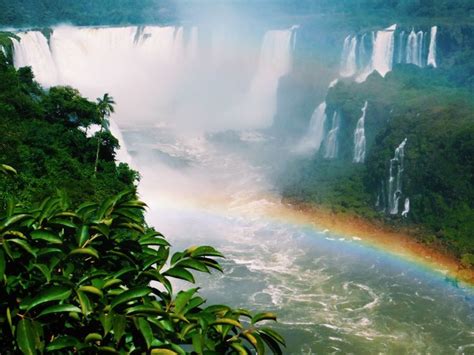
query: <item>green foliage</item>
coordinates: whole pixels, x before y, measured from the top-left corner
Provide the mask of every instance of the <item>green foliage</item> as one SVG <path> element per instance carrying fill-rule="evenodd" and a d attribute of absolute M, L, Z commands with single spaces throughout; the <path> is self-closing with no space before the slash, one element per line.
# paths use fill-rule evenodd
<path fill-rule="evenodd" d="M 130 169 L 126 164 L 115 165 L 115 152 L 119 145 L 117 140 L 108 131 L 98 132 L 92 137 L 88 136 L 87 132 L 91 124 L 98 124 L 102 122 L 98 105 L 82 97 L 77 90 L 69 87 L 54 87 L 45 92 L 35 81 L 31 69 L 27 67 L 16 70 L 0 55 L 0 161 L 17 170 L 19 174 L 13 180 L 4 174 L 0 174 L 0 206 L 5 205 L 8 198 L 14 196 L 22 202 L 28 203 L 40 201 L 58 190 L 66 191 L 75 206 L 88 199 L 98 201 L 126 189 L 133 188 L 138 178 L 138 174 Z M 97 157 L 97 147 L 101 148 Z M 94 179 L 94 170 L 98 173 Z"/>
<path fill-rule="evenodd" d="M 342 81 L 329 91 L 327 98 L 328 110 L 338 110 L 341 115 L 341 125 L 339 133 L 339 158 L 335 161 L 325 161 L 320 154 L 309 160 L 292 163 L 281 175 L 279 183 L 283 188 L 285 197 L 301 201 L 329 206 L 334 210 L 356 213 L 366 217 L 383 219 L 390 223 L 403 224 L 409 223 L 420 225 L 459 257 L 474 253 L 474 161 L 474 102 L 471 92 L 464 88 L 459 88 L 449 78 L 450 73 L 429 68 L 423 69 L 406 65 L 397 67 L 383 78 L 375 72 L 365 82 L 360 84 L 350 81 Z M 405 151 L 405 167 L 403 175 L 403 194 L 410 197 L 411 207 L 408 218 L 392 217 L 378 211 L 376 207 L 377 196 L 381 190 L 382 183 L 388 184 L 389 163 L 395 149 L 406 137 L 408 141 Z M 365 100 L 369 101 L 365 124 L 367 144 L 366 164 L 362 165 L 352 163 L 354 129 Z M 465 256 L 464 264 L 469 265 L 468 261 Z"/>
<path fill-rule="evenodd" d="M 273 313 L 252 314 L 242 309 L 233 309 L 224 305 L 205 306 L 205 300 L 198 295 L 198 287 L 175 292 L 171 282 L 173 278 L 194 282 L 193 271 L 209 273 L 213 270 L 223 271 L 216 259 L 223 255 L 210 246 L 193 247 L 170 255 L 170 247 L 163 235 L 145 226 L 143 219 L 144 202 L 136 200 L 134 193 L 122 193 L 100 203 L 86 202 L 74 211 L 69 209 L 65 199 L 60 197 L 47 199 L 35 208 L 25 209 L 11 204 L 0 216 L 0 342 L 5 353 L 21 351 L 25 354 L 58 351 L 62 353 L 135 352 L 149 352 L 159 354 L 182 354 L 192 351 L 199 354 L 235 353 L 250 354 L 252 349 L 263 355 L 266 346 L 276 354 L 281 354 L 280 347 L 286 343 L 279 334 L 265 326 L 267 320 L 276 321 Z"/>

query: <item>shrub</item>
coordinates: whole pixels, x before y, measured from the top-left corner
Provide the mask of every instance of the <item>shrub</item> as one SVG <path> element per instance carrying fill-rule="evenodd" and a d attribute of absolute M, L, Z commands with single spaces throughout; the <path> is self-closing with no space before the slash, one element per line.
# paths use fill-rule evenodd
<path fill-rule="evenodd" d="M 72 353 L 96 353 L 101 352 L 122 353 L 183 354 L 191 352 L 199 354 L 248 353 L 254 351 L 262 355 L 267 347 L 277 354 L 281 353 L 280 346 L 285 344 L 282 336 L 260 322 L 277 319 L 273 313 L 250 314 L 247 310 L 233 309 L 225 305 L 205 306 L 205 300 L 198 295 L 198 287 L 175 293 L 169 279 L 176 278 L 195 283 L 192 271 L 207 272 L 223 269 L 215 259 L 223 256 L 210 246 L 191 247 L 182 252 L 176 252 L 170 258 L 170 247 L 163 235 L 145 226 L 143 218 L 144 203 L 136 199 L 134 193 L 122 193 L 99 204 L 90 201 L 70 212 L 65 196 L 49 198 L 36 208 L 28 209 L 9 204 L 0 216 L 0 342 L 4 353 L 22 352 L 26 354 L 49 352 Z"/>

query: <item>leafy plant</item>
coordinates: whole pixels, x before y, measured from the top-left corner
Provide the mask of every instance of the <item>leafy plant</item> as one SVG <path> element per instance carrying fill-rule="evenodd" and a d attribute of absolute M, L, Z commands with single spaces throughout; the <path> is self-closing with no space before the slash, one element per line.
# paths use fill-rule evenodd
<path fill-rule="evenodd" d="M 246 310 L 231 308 L 225 305 L 205 306 L 205 301 L 198 293 L 197 287 L 175 293 L 171 281 L 172 277 L 194 283 L 193 271 L 206 272 L 223 269 L 215 259 L 223 256 L 210 246 L 193 247 L 170 255 L 170 246 L 161 233 L 146 227 L 143 218 L 144 203 L 136 199 L 132 192 L 124 192 L 99 204 L 91 202 L 84 203 L 74 211 L 68 209 L 67 199 L 63 196 L 47 199 L 34 209 L 25 209 L 10 202 L 0 218 L 0 340 L 2 351 L 29 354 L 48 352 L 75 353 L 94 353 L 101 352 L 122 353 L 183 354 L 187 353 L 208 354 L 238 353 L 247 354 L 255 351 L 262 355 L 267 347 L 277 354 L 281 354 L 281 346 L 286 344 L 281 336 L 261 322 L 277 319 L 273 313 L 252 314 Z"/>

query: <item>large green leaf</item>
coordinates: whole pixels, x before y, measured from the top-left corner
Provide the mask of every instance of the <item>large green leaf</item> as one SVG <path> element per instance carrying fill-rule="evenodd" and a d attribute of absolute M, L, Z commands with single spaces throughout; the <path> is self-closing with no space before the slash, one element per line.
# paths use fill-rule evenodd
<path fill-rule="evenodd" d="M 8 239 L 8 244 L 13 243 L 18 245 L 21 247 L 30 254 L 35 257 L 36 257 L 36 253 L 33 247 L 26 241 L 22 239 L 15 238 L 13 239 Z"/>
<path fill-rule="evenodd" d="M 77 347 L 80 342 L 77 338 L 70 336 L 61 336 L 55 339 L 46 347 L 47 351 L 54 351 L 61 350 L 74 347 Z"/>
<path fill-rule="evenodd" d="M 85 247 L 87 248 L 77 248 L 72 250 L 69 254 L 70 255 L 82 255 L 91 256 L 96 258 L 99 259 L 99 255 L 98 251 L 93 248 L 89 247 Z"/>
<path fill-rule="evenodd" d="M 152 290 L 148 287 L 139 287 L 129 290 L 123 292 L 112 300 L 111 304 L 111 308 L 113 309 L 122 304 L 133 300 L 139 298 L 144 297 L 150 294 Z"/>
<path fill-rule="evenodd" d="M 42 273 L 46 280 L 46 282 L 50 282 L 51 278 L 51 271 L 47 265 L 41 264 L 34 264 L 33 267 L 37 269 Z"/>
<path fill-rule="evenodd" d="M 62 304 L 60 305 L 56 305 L 48 307 L 42 311 L 39 315 L 39 317 L 55 313 L 63 313 L 68 312 L 66 313 L 72 312 L 81 313 L 81 309 L 76 306 L 69 304 Z"/>
<path fill-rule="evenodd" d="M 242 324 L 238 321 L 230 318 L 221 318 L 211 323 L 211 325 L 231 325 L 241 329 L 243 328 Z"/>
<path fill-rule="evenodd" d="M 277 332 L 270 328 L 259 328 L 259 332 L 265 334 L 278 342 L 284 346 L 286 346 L 286 344 L 284 338 Z"/>
<path fill-rule="evenodd" d="M 125 316 L 121 315 L 115 315 L 113 319 L 113 326 L 114 338 L 117 343 L 118 343 L 125 333 L 127 323 L 127 319 Z"/>
<path fill-rule="evenodd" d="M 30 233 L 33 240 L 43 240 L 48 242 L 52 244 L 62 244 L 62 239 L 57 235 L 49 231 L 45 230 L 35 230 Z"/>
<path fill-rule="evenodd" d="M 54 286 L 46 289 L 42 291 L 36 296 L 29 300 L 24 300 L 20 305 L 20 309 L 29 311 L 37 306 L 47 302 L 56 301 L 61 301 L 66 299 L 71 295 L 71 290 L 63 286 Z"/>
<path fill-rule="evenodd" d="M 89 238 L 89 226 L 87 225 L 83 225 L 78 232 L 77 240 L 78 244 L 80 247 L 84 246 L 84 244 Z"/>
<path fill-rule="evenodd" d="M 276 321 L 277 319 L 276 315 L 273 313 L 267 312 L 265 313 L 261 313 L 257 314 L 253 317 L 252 318 L 252 323 L 254 324 L 264 320 L 271 320 Z"/>
<path fill-rule="evenodd" d="M 187 270 L 183 267 L 178 266 L 169 269 L 165 272 L 162 275 L 169 276 L 187 281 L 192 283 L 196 282 L 192 274 Z"/>
<path fill-rule="evenodd" d="M 197 247 L 189 248 L 187 251 L 191 256 L 196 257 L 204 257 L 209 256 L 220 257 L 224 257 L 223 255 L 214 248 L 209 246 L 199 246 L 201 247 Z"/>
<path fill-rule="evenodd" d="M 23 354 L 30 355 L 36 354 L 35 343 L 35 330 L 30 320 L 27 319 L 23 319 L 18 322 L 16 332 L 16 338 L 19 349 L 21 350 Z"/>
<path fill-rule="evenodd" d="M 99 289 L 93 286 L 83 286 L 79 287 L 78 291 L 84 292 L 96 295 L 100 297 L 103 297 L 103 292 Z"/>
<path fill-rule="evenodd" d="M 195 288 L 194 288 L 187 291 L 183 291 L 179 292 L 175 300 L 175 313 L 180 314 L 182 313 L 186 306 L 189 301 L 197 291 L 199 289 Z"/>
<path fill-rule="evenodd" d="M 151 346 L 154 338 L 152 329 L 150 325 L 146 319 L 141 317 L 137 319 L 137 327 L 140 332 L 145 340 L 148 350 Z"/>
<path fill-rule="evenodd" d="M 26 219 L 31 218 L 31 215 L 29 214 L 17 214 L 7 219 L 3 222 L 0 225 L 0 230 L 4 228 L 22 221 Z"/>

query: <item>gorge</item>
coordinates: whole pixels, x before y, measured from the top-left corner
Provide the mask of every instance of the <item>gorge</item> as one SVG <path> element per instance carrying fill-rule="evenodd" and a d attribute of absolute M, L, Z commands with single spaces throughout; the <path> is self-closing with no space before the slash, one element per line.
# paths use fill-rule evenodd
<path fill-rule="evenodd" d="M 292 203 L 303 195 L 324 204 L 320 188 L 329 191 L 320 181 L 334 180 L 343 190 L 346 176 L 367 167 L 371 181 L 364 193 L 364 208 L 400 223 L 426 221 L 419 217 L 425 207 L 420 185 L 413 177 L 415 160 L 423 153 L 415 135 L 426 127 L 426 121 L 416 121 L 420 110 L 398 111 L 399 95 L 414 89 L 405 84 L 413 77 L 438 74 L 449 59 L 438 40 L 443 37 L 442 26 L 410 27 L 388 24 L 369 31 L 330 34 L 339 40 L 330 45 L 334 54 L 324 52 L 327 41 L 303 26 L 288 23 L 283 26 L 237 28 L 194 26 L 55 27 L 44 31 L 18 31 L 12 41 L 15 67 L 31 66 L 37 81 L 43 86 L 72 85 L 92 100 L 108 91 L 117 101 L 113 132 L 122 145 L 117 159 L 128 163 L 142 174 L 138 192 L 149 206 L 147 221 L 165 234 L 176 248 L 209 242 L 225 254 L 224 274 L 212 279 L 201 275 L 202 292 L 212 304 L 224 299 L 236 307 L 246 305 L 279 313 L 279 328 L 288 340 L 288 353 L 407 353 L 468 353 L 473 347 L 473 288 L 454 279 L 452 272 L 422 256 L 405 257 L 408 251 L 394 251 L 355 233 L 343 235 L 318 227 L 318 220 L 299 219 L 280 197 L 292 197 Z M 288 98 L 302 90 L 307 114 L 289 108 Z M 328 63 L 326 77 L 315 84 L 304 74 Z M 307 64 L 309 48 L 326 57 L 327 62 Z M 299 119 L 301 129 L 285 130 L 285 125 L 296 125 Z M 278 184 L 281 172 L 292 181 Z M 350 175 L 351 187 L 360 181 Z M 397 120 L 405 114 L 411 120 Z M 406 125 L 413 129 L 406 137 Z M 462 252 L 469 255 L 470 245 Z M 421 166 L 432 166 L 423 160 Z"/>

